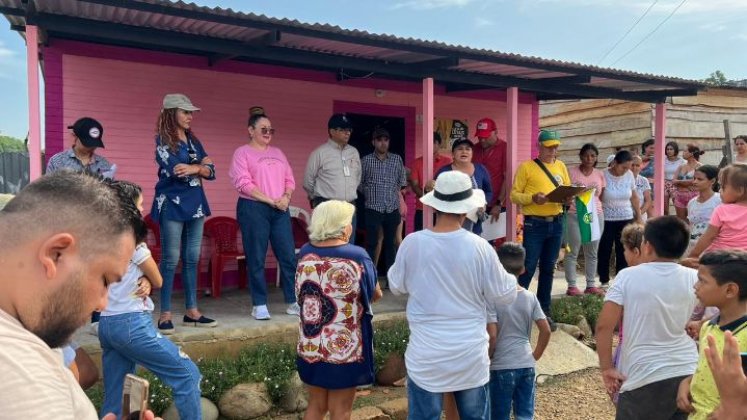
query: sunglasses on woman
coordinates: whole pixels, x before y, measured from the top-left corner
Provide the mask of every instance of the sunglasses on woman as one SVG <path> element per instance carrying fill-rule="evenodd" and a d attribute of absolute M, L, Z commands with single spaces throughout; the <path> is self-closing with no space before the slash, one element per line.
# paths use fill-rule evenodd
<path fill-rule="evenodd" d="M 262 127 L 260 130 L 263 135 L 268 135 L 266 134 L 274 135 L 275 133 L 275 129 L 273 128 Z"/>

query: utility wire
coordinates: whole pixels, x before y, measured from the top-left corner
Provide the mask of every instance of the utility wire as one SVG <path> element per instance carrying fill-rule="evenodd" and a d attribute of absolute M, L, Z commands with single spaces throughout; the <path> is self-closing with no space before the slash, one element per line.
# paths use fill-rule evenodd
<path fill-rule="evenodd" d="M 605 52 L 601 59 L 598 60 L 597 65 L 600 65 L 607 56 L 613 51 L 617 48 L 617 47 L 630 33 L 659 1 L 660 0 L 655 0 L 636 21 L 628 29 L 622 37 L 610 48 Z"/>
<path fill-rule="evenodd" d="M 682 2 L 661 22 L 650 32 L 634 46 L 609 66 L 613 66 L 626 57 L 645 41 L 650 37 L 665 23 L 672 17 L 687 0 L 682 0 Z"/>

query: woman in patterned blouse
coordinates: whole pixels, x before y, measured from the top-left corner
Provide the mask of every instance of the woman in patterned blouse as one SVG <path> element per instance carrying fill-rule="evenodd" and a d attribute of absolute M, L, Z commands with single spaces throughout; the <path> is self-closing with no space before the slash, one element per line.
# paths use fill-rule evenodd
<path fill-rule="evenodd" d="M 194 111 L 199 111 L 184 94 L 169 94 L 164 97 L 163 106 L 157 122 L 156 151 L 155 156 L 158 167 L 158 181 L 155 187 L 155 195 L 150 216 L 160 224 L 162 258 L 159 266 L 163 277 L 160 302 L 161 312 L 158 324 L 159 331 L 163 334 L 174 333 L 171 311 L 171 295 L 176 267 L 180 258 L 180 249 L 184 251 L 181 275 L 185 294 L 186 311 L 182 324 L 197 327 L 215 327 L 218 322 L 202 315 L 197 307 L 196 292 L 198 275 L 197 270 L 205 218 L 211 214 L 202 184 L 203 179 L 215 180 L 215 168 L 200 142 L 190 128 Z"/>
<path fill-rule="evenodd" d="M 357 385 L 372 384 L 374 377 L 372 315 L 371 304 L 381 297 L 382 293 L 377 281 L 376 270 L 365 249 L 348 243 L 352 230 L 352 219 L 355 208 L 349 203 L 332 199 L 320 204 L 314 209 L 309 230 L 311 242 L 300 249 L 295 288 L 301 310 L 297 351 L 297 367 L 301 379 L 309 387 L 309 401 L 304 420 L 321 420 L 328 411 L 331 419 L 345 419 L 350 418 Z"/>

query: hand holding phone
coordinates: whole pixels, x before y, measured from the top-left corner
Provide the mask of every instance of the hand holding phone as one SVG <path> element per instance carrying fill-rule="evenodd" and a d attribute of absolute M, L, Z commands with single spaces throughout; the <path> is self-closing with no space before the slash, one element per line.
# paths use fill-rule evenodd
<path fill-rule="evenodd" d="M 149 392 L 149 381 L 131 374 L 126 374 L 124 382 L 122 404 L 122 419 L 129 420 L 143 420 L 147 407 Z"/>

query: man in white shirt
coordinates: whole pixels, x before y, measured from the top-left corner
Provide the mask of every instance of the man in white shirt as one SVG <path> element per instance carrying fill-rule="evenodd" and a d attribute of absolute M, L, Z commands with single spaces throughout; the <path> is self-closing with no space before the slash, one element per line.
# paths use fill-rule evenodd
<path fill-rule="evenodd" d="M 401 244 L 394 264 L 388 272 L 389 286 L 394 294 L 409 294 L 406 312 L 411 334 L 405 357 L 407 366 L 409 418 L 439 420 L 442 406 L 443 393 L 452 392 L 462 418 L 487 419 L 489 368 L 486 304 L 509 305 L 516 297 L 516 279 L 503 268 L 492 246 L 485 240 L 461 228 L 467 213 L 485 205 L 485 196 L 481 190 L 473 189 L 469 176 L 457 171 L 441 173 L 436 182 L 434 190 L 422 197 L 420 201 L 436 210 L 436 224 L 432 230 L 424 230 L 407 236 Z"/>
<path fill-rule="evenodd" d="M 107 285 L 118 281 L 125 272 L 135 244 L 134 229 L 143 221 L 133 202 L 126 203 L 105 183 L 88 175 L 62 172 L 46 176 L 28 185 L 0 211 L 0 330 L 0 360 L 4 389 L 0 396 L 3 418 L 22 419 L 52 418 L 57 419 L 98 419 L 94 407 L 63 362 L 62 352 L 53 349 L 66 344 L 75 330 L 86 323 L 92 311 L 101 310 L 107 305 Z"/>
<path fill-rule="evenodd" d="M 333 114 L 328 121 L 328 140 L 313 151 L 309 157 L 304 176 L 303 187 L 307 194 L 312 208 L 322 202 L 330 200 L 339 200 L 348 202 L 354 205 L 357 197 L 357 190 L 361 182 L 362 170 L 359 152 L 356 148 L 348 144 L 353 130 L 353 125 L 350 119 L 344 114 Z M 358 218 L 354 215 L 352 224 L 353 232 L 349 242 L 355 244 L 355 232 Z"/>
<path fill-rule="evenodd" d="M 689 244 L 689 231 L 684 222 L 675 216 L 662 216 L 647 220 L 641 250 L 645 263 L 624 269 L 616 275 L 615 283 L 605 296 L 605 302 L 596 326 L 597 348 L 604 383 L 609 395 L 620 392 L 616 419 L 685 419 L 688 415 L 678 410 L 676 400 L 679 383 L 695 371 L 698 359 L 695 342 L 687 335 L 685 328 L 696 302 L 693 286 L 697 280 L 697 271 L 676 263 Z M 620 361 L 616 369 L 612 364 L 612 334 L 621 317 L 624 331 Z"/>

